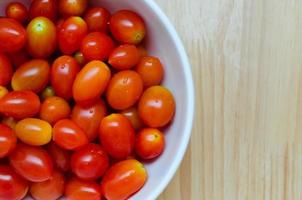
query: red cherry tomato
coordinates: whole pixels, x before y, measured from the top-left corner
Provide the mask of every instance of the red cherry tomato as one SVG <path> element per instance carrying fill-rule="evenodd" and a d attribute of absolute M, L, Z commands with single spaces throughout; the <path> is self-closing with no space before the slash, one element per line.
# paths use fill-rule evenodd
<path fill-rule="evenodd" d="M 16 136 L 13 130 L 9 127 L 3 124 L 0 124 L 0 158 L 4 158 L 6 156 L 14 150 L 16 146 L 17 140 Z"/>
<path fill-rule="evenodd" d="M 88 144 L 88 139 L 84 131 L 76 124 L 72 121 L 68 119 L 64 119 L 59 121 L 54 125 L 53 130 L 53 138 L 54 142 L 62 148 L 68 150 L 75 150 L 87 144 Z"/>
<path fill-rule="evenodd" d="M 56 42 L 57 38 L 56 33 L 56 28 L 53 22 L 47 18 L 45 17 L 36 17 L 28 24 L 27 29 L 27 49 L 31 56 L 35 57 L 36 58 L 46 58 L 48 57 L 55 51 L 56 47 Z"/>
<path fill-rule="evenodd" d="M 101 192 L 101 188 L 96 182 L 92 181 L 86 181 L 75 178 L 73 178 L 68 182 L 67 182 L 65 190 L 65 195 L 68 200 L 100 200 L 102 197 Z"/>
<path fill-rule="evenodd" d="M 137 65 L 139 61 L 140 57 L 140 54 L 138 50 L 135 45 L 129 45 L 125 44 L 127 45 L 121 45 L 115 49 L 113 51 L 110 55 L 109 58 L 109 64 L 114 68 L 118 70 L 124 70 L 129 69 Z"/>
<path fill-rule="evenodd" d="M 101 146 L 96 144 L 91 143 L 87 145 L 78 150 L 79 151 L 74 152 L 71 158 L 71 166 L 73 173 L 77 175 L 80 179 L 85 180 L 95 180 L 101 177 L 105 172 L 109 166 L 109 159 L 106 152 L 105 152 Z"/>
<path fill-rule="evenodd" d="M 122 111 L 121 114 L 122 114 L 130 121 L 132 125 L 135 130 L 139 130 L 139 129 L 143 128 L 144 125 L 142 121 L 139 116 L 138 111 L 136 107 L 131 107 L 127 109 Z"/>
<path fill-rule="evenodd" d="M 69 104 L 63 98 L 54 96 L 55 97 L 50 97 L 45 100 L 42 104 L 40 111 L 40 118 L 48 122 L 53 125 L 54 124 L 58 121 L 65 118 L 68 118 L 71 110 Z"/>
<path fill-rule="evenodd" d="M 125 160 L 117 163 L 110 168 L 105 175 L 102 181 L 102 192 L 106 199 L 115 200 L 125 200 L 129 198 L 133 194 L 142 188 L 145 183 L 147 179 L 147 173 L 142 163 L 138 162 L 139 161 L 132 159 L 128 159 L 130 160 Z"/>
<path fill-rule="evenodd" d="M 50 72 L 50 67 L 47 61 L 38 59 L 34 59 L 32 60 L 27 62 L 20 66 L 15 72 L 12 78 L 12 82 L 11 83 L 13 90 L 17 91 L 22 90 L 30 90 L 36 93 L 38 93 L 43 90 L 46 86 L 49 80 Z"/>
<path fill-rule="evenodd" d="M 13 69 L 11 63 L 9 59 L 5 54 L 0 52 L 0 86 L 4 86 L 8 84 L 9 83 L 13 73 Z"/>
<path fill-rule="evenodd" d="M 105 33 L 99 32 L 94 32 L 87 35 L 86 36 L 83 40 L 81 46 L 81 51 L 86 59 L 89 60 L 99 60 L 103 61 L 107 60 L 110 54 L 114 48 L 114 43 L 112 39 L 107 35 Z"/>
<path fill-rule="evenodd" d="M 144 22 L 142 18 L 136 13 L 132 11 L 126 10 L 120 10 L 113 14 L 110 20 L 110 28 L 111 32 L 116 40 L 120 41 L 121 43 L 132 44 L 136 44 L 140 43 L 143 39 L 146 33 L 146 30 Z"/>
<path fill-rule="evenodd" d="M 80 66 L 82 66 L 86 64 L 86 61 L 83 54 L 81 54 L 83 53 L 79 51 L 75 53 L 74 57 L 76 61 L 77 61 Z"/>
<path fill-rule="evenodd" d="M 28 182 L 16 173 L 15 172 L 12 168 L 8 166 L 0 165 L 0 199 L 3 200 L 20 200 L 24 198 L 28 190 Z"/>
<path fill-rule="evenodd" d="M 29 12 L 30 14 L 30 19 L 43 16 L 44 17 L 48 18 L 53 21 L 55 21 L 57 17 L 57 11 L 58 9 L 57 0 L 33 0 L 31 3 Z"/>
<path fill-rule="evenodd" d="M 60 170 L 66 172 L 70 169 L 70 154 L 68 151 L 64 150 L 57 145 L 53 142 L 52 142 L 47 146 L 47 150 L 52 158 L 53 161 L 56 167 Z"/>
<path fill-rule="evenodd" d="M 32 184 L 30 188 L 30 193 L 32 197 L 36 200 L 53 200 L 57 199 L 63 195 L 64 191 L 64 185 L 65 179 L 64 181 L 64 176 L 61 172 L 57 171 L 54 171 L 52 177 L 51 175 L 50 179 L 43 182 L 35 183 Z"/>
<path fill-rule="evenodd" d="M 100 61 L 91 61 L 84 66 L 78 74 L 74 82 L 73 87 L 73 96 L 76 102 L 87 102 L 98 99 L 102 94 L 106 88 L 111 76 L 111 74 L 110 70 L 106 64 Z M 87 89 L 87 86 L 89 86 L 89 89 Z"/>
<path fill-rule="evenodd" d="M 12 2 L 8 4 L 6 8 L 6 16 L 9 18 L 15 19 L 16 20 L 20 22 L 20 23 L 24 23 L 27 19 L 28 17 L 28 13 L 27 9 L 22 3 L 18 2 Z"/>
<path fill-rule="evenodd" d="M 0 98 L 1 98 L 7 94 L 8 92 L 7 88 L 3 86 L 0 86 Z"/>
<path fill-rule="evenodd" d="M 26 179 L 32 182 L 42 182 L 47 180 L 51 178 L 53 171 L 53 164 L 51 158 L 47 152 L 41 147 L 35 147 L 19 143 L 14 151 L 9 155 L 10 164 L 14 169 L 15 171 Z"/>
<path fill-rule="evenodd" d="M 41 94 L 41 99 L 44 100 L 50 97 L 51 97 L 55 96 L 55 92 L 53 88 L 51 86 L 47 86 L 43 91 Z"/>
<path fill-rule="evenodd" d="M 2 52 L 6 52 L 10 53 L 19 51 L 20 50 L 25 46 L 26 40 L 26 32 L 22 25 L 17 21 L 13 19 L 7 18 L 0 18 L 0 48 Z"/>
<path fill-rule="evenodd" d="M 129 120 L 124 116 L 120 114 L 111 114 L 103 119 L 100 125 L 99 132 L 99 136 L 100 142 L 105 149 L 108 153 L 111 156 L 116 159 L 124 159 L 131 155 L 134 146 L 135 140 L 135 132 Z"/>
<path fill-rule="evenodd" d="M 88 26 L 90 32 L 97 32 L 95 31 L 102 32 L 107 32 L 108 28 L 108 24 L 110 19 L 110 15 L 109 11 L 105 8 L 101 7 L 93 7 L 87 11 L 84 18 Z"/>
<path fill-rule="evenodd" d="M 87 0 L 60 0 L 59 3 L 59 7 L 60 13 L 64 16 L 80 16 L 85 12 L 87 5 Z"/>
<path fill-rule="evenodd" d="M 6 116 L 13 117 L 19 119 L 36 116 L 35 115 L 39 112 L 40 108 L 40 104 L 41 104 L 38 96 L 34 93 L 30 91 L 12 91 L 14 92 L 10 92 L 0 99 L 0 113 L 2 113 L 6 115 Z"/>
<path fill-rule="evenodd" d="M 71 55 L 75 52 L 80 49 L 80 46 L 83 39 L 87 33 L 87 25 L 85 21 L 80 17 L 76 16 L 73 16 L 64 21 L 61 28 L 59 32 L 59 47 L 63 54 Z"/>
<path fill-rule="evenodd" d="M 31 59 L 26 49 L 24 48 L 19 51 L 12 53 L 9 54 L 9 57 L 12 63 L 15 68 L 16 69 L 17 69 L 23 64 L 27 62 Z"/>
<path fill-rule="evenodd" d="M 2 119 L 2 123 L 7 126 L 11 128 L 13 130 L 14 130 L 17 123 L 17 120 L 11 117 L 5 117 Z"/>
<path fill-rule="evenodd" d="M 143 83 L 141 78 L 139 74 L 134 71 L 128 70 L 124 70 L 126 71 L 121 71 L 115 74 L 110 81 L 108 86 L 106 95 L 108 103 L 109 103 L 111 107 L 115 109 L 120 110 L 126 109 L 134 105 L 140 97 L 143 91 Z"/>
<path fill-rule="evenodd" d="M 51 84 L 52 86 L 55 91 L 56 95 L 68 100 L 72 97 L 72 87 L 77 74 L 80 70 L 80 67 L 74 58 L 69 56 L 62 56 L 58 58 L 54 61 L 54 62 L 51 69 Z"/>

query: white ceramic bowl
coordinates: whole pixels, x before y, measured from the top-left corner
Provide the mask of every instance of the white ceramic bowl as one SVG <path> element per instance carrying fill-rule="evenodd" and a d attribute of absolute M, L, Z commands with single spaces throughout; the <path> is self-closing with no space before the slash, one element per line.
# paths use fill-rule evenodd
<path fill-rule="evenodd" d="M 166 147 L 164 153 L 152 163 L 146 163 L 149 177 L 147 182 L 141 190 L 130 199 L 135 200 L 155 200 L 167 185 L 172 178 L 180 164 L 186 150 L 189 140 L 193 121 L 194 111 L 194 92 L 193 81 L 189 62 L 183 46 L 174 28 L 166 16 L 153 0 L 90 0 L 96 5 L 104 6 L 112 12 L 121 9 L 130 9 L 136 11 L 144 18 L 147 25 L 148 33 L 146 42 L 148 51 L 150 55 L 158 56 L 161 60 L 165 68 L 165 77 L 163 84 L 172 91 L 176 100 L 176 113 L 172 124 L 165 130 L 166 140 Z M 8 2 L 16 0 L 0 0 L 0 13 L 3 15 L 5 7 Z M 29 4 L 30 0 L 17 0 L 17 1 Z"/>

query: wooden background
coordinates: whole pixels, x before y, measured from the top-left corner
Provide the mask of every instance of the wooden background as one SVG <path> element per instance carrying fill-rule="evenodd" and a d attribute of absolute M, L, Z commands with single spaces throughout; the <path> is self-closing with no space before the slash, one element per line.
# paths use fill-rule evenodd
<path fill-rule="evenodd" d="M 302 0 L 156 0 L 174 24 L 184 42 L 191 61 L 196 90 L 196 117 L 190 145 L 180 168 L 173 180 L 158 200 L 302 200 L 302 194 L 302 19 Z"/>

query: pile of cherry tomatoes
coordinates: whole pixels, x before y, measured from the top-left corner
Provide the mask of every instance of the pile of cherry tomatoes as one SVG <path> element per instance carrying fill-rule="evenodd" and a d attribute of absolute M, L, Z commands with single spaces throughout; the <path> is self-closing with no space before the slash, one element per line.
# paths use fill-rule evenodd
<path fill-rule="evenodd" d="M 159 156 L 164 150 L 165 142 L 163 128 L 171 122 L 175 111 L 175 102 L 172 94 L 168 89 L 160 85 L 164 75 L 164 70 L 159 58 L 148 55 L 142 43 L 147 32 L 145 23 L 138 13 L 128 10 L 120 10 L 111 14 L 105 7 L 91 7 L 88 0 L 32 0 L 29 9 L 20 3 L 12 2 L 6 6 L 6 16 L 0 18 L 0 186 L 0 199 L 11 200 L 19 200 L 29 195 L 38 200 L 54 200 L 64 196 L 70 200 L 95 200 L 105 198 L 109 200 L 124 200 L 142 188 L 147 179 L 147 173 L 141 161 L 153 159 Z"/>

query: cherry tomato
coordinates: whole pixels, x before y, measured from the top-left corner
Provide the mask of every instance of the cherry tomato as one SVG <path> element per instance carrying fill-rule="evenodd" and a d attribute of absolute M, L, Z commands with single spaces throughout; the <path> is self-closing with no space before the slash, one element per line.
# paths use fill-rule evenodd
<path fill-rule="evenodd" d="M 146 33 L 146 30 L 144 22 L 142 18 L 136 13 L 132 11 L 126 10 L 120 10 L 113 14 L 110 20 L 110 28 L 111 32 L 116 40 L 120 41 L 121 43 L 132 44 L 139 44 L 143 39 Z"/>
<path fill-rule="evenodd" d="M 65 195 L 68 200 L 100 200 L 102 196 L 101 193 L 101 188 L 96 182 L 92 181 L 86 181 L 75 178 L 73 178 L 68 182 L 67 182 L 65 190 Z"/>
<path fill-rule="evenodd" d="M 60 0 L 59 4 L 59 8 L 60 12 L 63 16 L 80 16 L 85 12 L 87 5 L 87 0 Z"/>
<path fill-rule="evenodd" d="M 75 60 L 77 61 L 80 66 L 82 66 L 86 64 L 86 61 L 83 54 L 81 54 L 83 53 L 79 51 L 75 53 L 74 56 Z"/>
<path fill-rule="evenodd" d="M 162 127 L 169 123 L 172 119 L 175 111 L 175 103 L 174 98 L 170 91 L 167 89 L 161 86 L 152 86 L 145 91 L 140 99 L 138 107 L 139 115 L 143 122 L 147 125 L 154 128 Z"/>
<path fill-rule="evenodd" d="M 14 130 L 17 123 L 17 120 L 12 117 L 5 117 L 2 119 L 2 123 L 7 126 Z"/>
<path fill-rule="evenodd" d="M 50 72 L 50 67 L 47 61 L 46 60 L 38 59 L 34 59 L 25 63 L 18 68 L 15 72 L 12 78 L 12 82 L 11 83 L 13 90 L 17 91 L 22 90 L 30 90 L 36 93 L 38 93 L 43 90 L 46 86 L 49 80 Z"/>
<path fill-rule="evenodd" d="M 159 85 L 161 82 L 163 78 L 164 74 L 164 70 L 162 65 L 159 59 L 155 57 L 149 56 L 144 56 L 140 61 L 135 70 L 141 75 L 144 85 L 145 88 L 152 86 Z"/>
<path fill-rule="evenodd" d="M 50 97 L 45 100 L 42 104 L 40 111 L 40 118 L 48 122 L 53 125 L 54 124 L 58 121 L 65 118 L 68 118 L 71 110 L 69 104 L 63 98 L 54 96 L 55 97 Z"/>
<path fill-rule="evenodd" d="M 17 21 L 13 19 L 7 18 L 0 18 L 0 48 L 2 52 L 6 52 L 10 53 L 19 51 L 20 50 L 25 46 L 26 40 L 26 32 L 22 25 Z"/>
<path fill-rule="evenodd" d="M 85 65 L 77 75 L 73 85 L 73 96 L 76 102 L 85 102 L 94 100 L 98 99 L 100 95 L 104 92 L 109 81 L 111 76 L 111 74 L 110 70 L 106 64 L 100 61 L 91 61 Z M 87 86 L 89 86 L 89 89 L 87 89 Z"/>
<path fill-rule="evenodd" d="M 53 88 L 51 86 L 47 86 L 43 91 L 41 94 L 41 99 L 44 100 L 50 97 L 51 97 L 55 96 L 55 92 Z"/>
<path fill-rule="evenodd" d="M 114 68 L 118 70 L 124 70 L 129 69 L 133 67 L 138 64 L 140 57 L 139 51 L 138 50 L 135 45 L 129 45 L 125 44 L 127 45 L 121 45 L 113 50 L 109 57 L 109 64 Z"/>
<path fill-rule="evenodd" d="M 114 43 L 112 39 L 107 35 L 105 33 L 99 32 L 92 32 L 85 36 L 85 37 L 82 42 L 81 47 L 81 51 L 86 59 L 89 60 L 99 60 L 103 61 L 107 60 L 110 54 L 114 48 Z"/>
<path fill-rule="evenodd" d="M 9 83 L 13 73 L 13 69 L 11 63 L 9 59 L 5 54 L 0 52 L 0 86 L 4 86 L 8 84 Z"/>
<path fill-rule="evenodd" d="M 2 158 L 6 156 L 14 150 L 16 146 L 17 140 L 16 136 L 13 130 L 9 127 L 3 124 L 0 124 L 0 158 Z"/>
<path fill-rule="evenodd" d="M 58 58 L 54 61 L 54 62 L 51 69 L 51 84 L 52 86 L 55 91 L 56 95 L 68 100 L 72 97 L 72 87 L 77 74 L 80 70 L 80 67 L 74 58 L 69 56 L 62 56 Z"/>
<path fill-rule="evenodd" d="M 0 98 L 1 98 L 7 94 L 8 92 L 7 88 L 3 86 L 0 86 Z"/>
<path fill-rule="evenodd" d="M 143 83 L 141 78 L 139 74 L 134 71 L 128 70 L 124 70 L 126 71 L 121 71 L 115 74 L 110 81 L 108 86 L 106 95 L 108 103 L 109 103 L 111 107 L 115 109 L 120 110 L 126 109 L 134 105 L 140 97 L 143 91 Z"/>
<path fill-rule="evenodd" d="M 124 116 L 120 114 L 111 114 L 103 119 L 100 125 L 99 132 L 99 136 L 100 142 L 110 156 L 117 159 L 124 159 L 131 155 L 132 151 L 134 147 L 135 139 L 135 132 L 129 120 Z"/>
<path fill-rule="evenodd" d="M 101 7 L 93 7 L 87 11 L 84 18 L 88 26 L 90 32 L 97 32 L 95 31 L 102 32 L 107 32 L 108 28 L 108 24 L 110 19 L 110 15 L 109 11 L 105 8 Z"/>
<path fill-rule="evenodd" d="M 86 135 L 84 131 L 76 124 L 72 121 L 68 119 L 64 119 L 59 121 L 54 125 L 53 130 L 53 138 L 54 142 L 62 148 L 68 150 L 75 150 L 89 143 Z"/>
<path fill-rule="evenodd" d="M 109 159 L 107 154 L 100 145 L 99 145 L 91 143 L 87 145 L 78 150 L 79 151 L 74 152 L 71 158 L 71 166 L 73 173 L 77 175 L 80 179 L 85 180 L 95 180 L 101 177 L 105 172 L 109 166 Z"/>
<path fill-rule="evenodd" d="M 27 145 L 20 143 L 18 143 L 16 149 L 9 155 L 10 165 L 13 167 L 16 172 L 26 179 L 32 182 L 42 182 L 47 180 L 51 178 L 53 171 L 53 164 L 51 158 L 47 152 L 41 147 L 35 147 Z"/>
<path fill-rule="evenodd" d="M 3 200 L 20 200 L 24 198 L 28 190 L 28 182 L 16 173 L 14 171 L 11 167 L 2 165 L 0 165 L 0 199 Z"/>
<path fill-rule="evenodd" d="M 39 112 L 40 106 L 40 101 L 38 96 L 34 93 L 30 91 L 14 91 L 10 92 L 0 99 L 0 113 L 2 113 L 6 115 L 6 116 L 13 117 L 19 119 L 36 116 L 35 115 Z"/>
<path fill-rule="evenodd" d="M 35 183 L 32 184 L 30 188 L 30 193 L 32 197 L 36 200 L 53 200 L 57 199 L 63 195 L 64 191 L 64 185 L 65 181 L 64 176 L 61 172 L 57 171 L 54 171 L 52 177 L 51 175 L 50 179 L 43 182 Z"/>
<path fill-rule="evenodd" d="M 143 123 L 138 114 L 138 111 L 136 107 L 131 107 L 127 109 L 122 111 L 121 114 L 123 114 L 131 123 L 134 129 L 137 130 L 138 130 L 144 127 Z"/>
<path fill-rule="evenodd" d="M 56 24 L 57 34 L 58 35 L 59 35 L 59 31 L 60 32 L 65 21 L 65 19 L 59 19 Z"/>
<path fill-rule="evenodd" d="M 48 57 L 55 51 L 56 47 L 56 38 L 57 40 L 56 32 L 56 28 L 52 21 L 45 17 L 36 17 L 28 24 L 27 29 L 27 38 L 28 36 L 27 45 L 27 49 L 30 55 L 36 58 L 46 58 Z"/>
<path fill-rule="evenodd" d="M 17 137 L 23 142 L 29 145 L 38 146 L 44 145 L 50 142 L 52 138 L 52 129 L 51 125 L 47 122 L 39 119 L 33 118 L 25 118 L 17 123 L 15 129 Z"/>
<path fill-rule="evenodd" d="M 59 32 L 59 47 L 63 54 L 71 55 L 75 52 L 80 49 L 81 43 L 83 39 L 87 33 L 87 25 L 85 21 L 80 17 L 76 16 L 73 16 L 64 21 L 61 28 Z"/>
<path fill-rule="evenodd" d="M 138 161 L 133 159 L 128 159 L 130 160 L 125 160 L 117 163 L 110 168 L 105 175 L 102 181 L 102 192 L 106 199 L 115 200 L 125 200 L 129 198 L 133 194 L 142 188 L 145 183 L 147 179 L 147 174 L 146 170 L 143 165 L 143 164 Z"/>
<path fill-rule="evenodd" d="M 53 142 L 52 142 L 48 144 L 47 149 L 47 150 L 52 158 L 53 161 L 56 167 L 60 170 L 66 172 L 70 169 L 70 154 L 68 151 L 64 150 L 57 145 Z"/>
<path fill-rule="evenodd" d="M 15 68 L 16 69 L 17 69 L 22 65 L 30 60 L 30 57 L 26 49 L 24 48 L 19 51 L 12 53 L 9 54 L 9 57 L 12 63 Z"/>
<path fill-rule="evenodd" d="M 148 53 L 145 47 L 143 47 L 145 46 L 141 44 L 137 46 L 137 48 L 139 52 L 141 58 L 148 55 Z"/>
<path fill-rule="evenodd" d="M 57 0 L 33 0 L 31 3 L 29 12 L 30 14 L 30 19 L 43 16 L 44 17 L 48 18 L 53 21 L 55 21 L 57 17 L 57 11 L 58 9 Z"/>
<path fill-rule="evenodd" d="M 6 8 L 6 16 L 9 18 L 15 19 L 16 20 L 20 22 L 20 23 L 24 23 L 27 19 L 28 17 L 28 13 L 27 9 L 22 3 L 18 2 L 12 2 L 8 4 Z"/>

